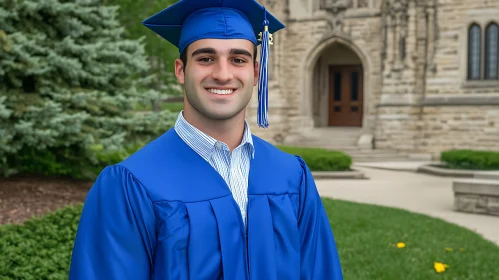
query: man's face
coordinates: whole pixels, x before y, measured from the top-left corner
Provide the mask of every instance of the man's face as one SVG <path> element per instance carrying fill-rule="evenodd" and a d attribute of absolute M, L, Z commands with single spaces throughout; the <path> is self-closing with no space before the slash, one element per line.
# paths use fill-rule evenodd
<path fill-rule="evenodd" d="M 219 39 L 204 39 L 193 42 L 187 49 L 187 64 L 184 68 L 180 59 L 176 60 L 175 65 L 176 75 L 180 84 L 184 85 L 186 97 L 185 108 L 194 109 L 203 117 L 213 120 L 227 120 L 244 113 L 245 109 L 251 98 L 253 87 L 257 84 L 258 72 L 258 66 L 253 57 L 254 46 L 252 42 L 242 39 L 233 39 L 229 40 Z"/>

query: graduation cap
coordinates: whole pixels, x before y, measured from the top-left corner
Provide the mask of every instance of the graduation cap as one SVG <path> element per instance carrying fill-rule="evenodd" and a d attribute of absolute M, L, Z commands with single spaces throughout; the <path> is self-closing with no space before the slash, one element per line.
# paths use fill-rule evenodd
<path fill-rule="evenodd" d="M 269 46 L 272 42 L 272 34 L 285 26 L 255 0 L 182 0 L 143 21 L 144 25 L 177 47 L 181 54 L 189 44 L 201 39 L 248 39 L 256 45 L 262 44 L 261 49 L 259 78 L 258 85 L 258 107 L 257 122 L 260 127 L 268 128 L 268 66 Z"/>

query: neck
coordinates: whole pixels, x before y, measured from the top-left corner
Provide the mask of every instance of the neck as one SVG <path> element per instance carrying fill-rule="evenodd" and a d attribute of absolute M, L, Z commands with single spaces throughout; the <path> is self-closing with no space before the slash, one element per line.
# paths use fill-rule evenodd
<path fill-rule="evenodd" d="M 225 120 L 210 119 L 203 116 L 193 108 L 184 108 L 183 115 L 184 119 L 190 124 L 211 137 L 228 145 L 230 152 L 241 144 L 244 133 L 245 125 L 245 109 L 232 118 Z"/>

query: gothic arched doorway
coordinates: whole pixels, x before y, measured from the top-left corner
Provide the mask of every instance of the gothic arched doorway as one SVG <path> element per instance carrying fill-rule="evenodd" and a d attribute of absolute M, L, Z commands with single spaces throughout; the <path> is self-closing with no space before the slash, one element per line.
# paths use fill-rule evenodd
<path fill-rule="evenodd" d="M 364 68 L 361 60 L 355 52 L 350 48 L 343 44 L 336 42 L 327 47 L 320 55 L 314 68 L 313 109 L 313 114 L 315 126 L 322 127 L 334 126 L 341 127 L 362 127 L 364 110 Z"/>

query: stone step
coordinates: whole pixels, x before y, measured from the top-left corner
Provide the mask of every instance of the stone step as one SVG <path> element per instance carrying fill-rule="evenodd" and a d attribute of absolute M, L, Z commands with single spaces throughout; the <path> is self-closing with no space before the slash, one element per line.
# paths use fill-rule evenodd
<path fill-rule="evenodd" d="M 356 155 L 371 155 L 380 154 L 401 155 L 397 152 L 392 150 L 362 150 L 357 147 L 354 148 L 356 149 L 348 151 L 348 153 Z"/>
<path fill-rule="evenodd" d="M 314 147 L 327 149 L 334 150 L 342 149 L 349 150 L 359 149 L 359 147 L 355 144 L 357 143 L 348 143 L 344 142 L 346 143 L 325 144 L 309 144 L 311 143 L 303 144 L 296 145 L 294 146 L 309 147 Z"/>
<path fill-rule="evenodd" d="M 318 148 L 330 150 L 339 151 L 343 151 L 358 150 L 359 148 L 355 145 L 294 145 L 292 146 L 311 148 Z"/>
<path fill-rule="evenodd" d="M 353 136 L 343 135 L 339 135 L 341 136 L 327 136 L 321 137 L 317 136 L 305 138 L 303 138 L 299 141 L 304 142 L 309 142 L 328 141 L 347 140 L 357 141 L 357 140 L 359 137 L 355 135 Z"/>
<path fill-rule="evenodd" d="M 300 145 L 319 145 L 326 146 L 331 145 L 346 144 L 353 145 L 357 145 L 357 140 L 355 139 L 340 139 L 326 140 L 322 139 L 324 140 L 310 141 L 301 141 L 297 143 Z"/>
<path fill-rule="evenodd" d="M 307 140 L 301 139 L 303 140 L 298 141 L 298 143 L 322 143 L 327 144 L 339 142 L 346 142 L 357 143 L 358 141 L 358 137 L 323 137 L 325 138 L 309 139 L 305 139 Z"/>
<path fill-rule="evenodd" d="M 325 136 L 335 137 L 344 136 L 359 136 L 361 133 L 358 131 L 342 131 L 332 130 L 329 130 L 325 131 L 311 131 L 310 133 L 302 135 L 307 139 L 310 138 Z"/>
<path fill-rule="evenodd" d="M 361 135 L 360 131 L 356 130 L 338 130 L 332 129 L 334 130 L 314 130 L 306 134 L 302 134 L 303 139 L 309 139 L 328 138 L 339 138 L 352 137 L 357 138 Z"/>

